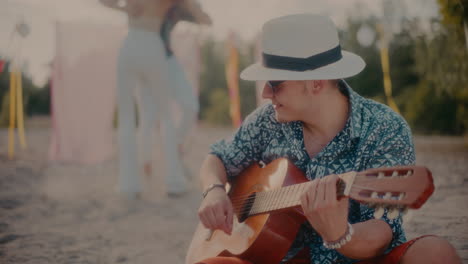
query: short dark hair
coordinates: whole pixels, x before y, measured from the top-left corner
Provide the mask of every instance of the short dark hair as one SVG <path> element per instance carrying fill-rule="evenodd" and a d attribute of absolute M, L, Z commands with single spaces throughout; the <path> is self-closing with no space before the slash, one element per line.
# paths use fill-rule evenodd
<path fill-rule="evenodd" d="M 337 87 L 342 94 L 348 97 L 349 97 L 349 93 L 347 87 L 347 86 L 343 79 L 332 79 L 334 80 L 329 80 L 332 85 Z"/>

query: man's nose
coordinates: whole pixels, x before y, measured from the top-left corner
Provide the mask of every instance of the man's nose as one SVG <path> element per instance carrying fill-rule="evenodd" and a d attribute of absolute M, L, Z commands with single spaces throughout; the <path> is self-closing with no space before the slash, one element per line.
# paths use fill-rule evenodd
<path fill-rule="evenodd" d="M 272 99 L 274 95 L 273 90 L 269 85 L 265 82 L 262 93 L 262 98 L 267 99 Z"/>

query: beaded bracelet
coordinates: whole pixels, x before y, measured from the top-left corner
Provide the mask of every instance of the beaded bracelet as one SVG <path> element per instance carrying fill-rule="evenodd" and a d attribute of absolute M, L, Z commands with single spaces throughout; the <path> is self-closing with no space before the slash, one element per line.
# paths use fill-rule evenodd
<path fill-rule="evenodd" d="M 325 241 L 323 243 L 324 247 L 328 249 L 338 249 L 345 245 L 345 244 L 351 240 L 351 236 L 353 235 L 354 231 L 354 230 L 351 224 L 348 223 L 347 229 L 344 235 L 342 236 L 337 240 L 329 242 Z"/>

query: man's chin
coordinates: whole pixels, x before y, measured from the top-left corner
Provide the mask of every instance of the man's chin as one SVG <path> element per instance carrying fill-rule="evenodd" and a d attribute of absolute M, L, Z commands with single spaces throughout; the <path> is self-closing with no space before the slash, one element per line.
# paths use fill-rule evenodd
<path fill-rule="evenodd" d="M 281 123 L 285 123 L 289 121 L 287 120 L 283 117 L 281 116 L 277 113 L 276 112 L 275 117 L 277 121 L 277 122 Z"/>
<path fill-rule="evenodd" d="M 293 116 L 285 116 L 284 113 L 280 114 L 277 112 L 275 112 L 275 118 L 278 123 L 285 123 L 297 121 L 300 121 L 300 119 L 292 117 Z"/>

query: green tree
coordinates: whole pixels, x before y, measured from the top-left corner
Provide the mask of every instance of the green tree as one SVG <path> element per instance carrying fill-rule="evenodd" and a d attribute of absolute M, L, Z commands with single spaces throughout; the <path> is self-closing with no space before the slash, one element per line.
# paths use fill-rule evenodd
<path fill-rule="evenodd" d="M 42 88 L 36 89 L 32 89 L 28 97 L 28 101 L 26 105 L 26 113 L 28 116 L 41 115 L 50 115 L 51 98 L 50 89 L 50 79 Z"/>
<path fill-rule="evenodd" d="M 340 36 L 340 42 L 344 50 L 347 50 L 355 53 L 362 57 L 366 63 L 366 66 L 361 73 L 348 79 L 347 80 L 351 87 L 360 94 L 366 97 L 369 97 L 380 100 L 384 97 L 383 76 L 380 61 L 380 57 L 378 48 L 376 44 L 376 39 L 368 48 L 358 43 L 357 34 L 360 28 L 365 25 L 375 29 L 377 22 L 377 17 L 355 17 L 349 16 L 345 28 L 339 32 Z"/>
<path fill-rule="evenodd" d="M 39 87 L 34 84 L 30 76 L 26 73 L 22 73 L 22 83 L 23 105 L 23 113 L 27 116 L 42 114 L 50 114 L 50 86 L 48 83 L 43 87 Z M 9 105 L 10 75 L 10 63 L 7 62 L 4 70 L 0 75 L 0 126 L 8 126 L 9 122 Z"/>
<path fill-rule="evenodd" d="M 4 108 L 3 103 L 4 99 L 3 101 L 4 96 L 8 93 L 9 89 L 9 78 L 10 80 L 9 73 L 9 68 L 10 64 L 9 61 L 6 61 L 3 71 L 3 72 L 0 73 L 0 115 L 1 117 L 1 110 Z M 2 59 L 0 56 L 0 60 Z"/>
<path fill-rule="evenodd" d="M 227 125 L 231 124 L 231 121 L 229 113 L 229 98 L 228 94 L 227 89 L 214 89 L 210 96 L 210 101 L 217 103 L 212 103 L 210 107 L 206 112 L 205 116 L 205 120 L 212 124 L 223 125 Z"/>
<path fill-rule="evenodd" d="M 231 124 L 229 112 L 229 98 L 225 72 L 226 58 L 226 51 L 224 42 L 215 41 L 214 39 L 207 39 L 203 44 L 201 49 L 203 70 L 202 68 L 200 83 L 200 119 L 214 124 L 227 125 Z M 239 89 L 241 105 L 241 113 L 243 119 L 256 108 L 255 82 L 244 81 L 240 80 L 239 85 Z M 253 45 L 241 43 L 239 49 L 239 69 L 242 70 L 253 62 Z"/>
<path fill-rule="evenodd" d="M 416 58 L 416 70 L 426 86 L 432 91 L 431 96 L 446 100 L 444 101 L 448 104 L 443 107 L 454 108 L 455 110 L 453 114 L 455 121 L 449 125 L 445 132 L 460 134 L 466 132 L 468 128 L 468 53 L 463 39 L 458 35 L 456 26 L 449 24 L 443 24 L 438 21 L 433 21 L 432 24 L 433 31 L 431 36 L 425 35 L 416 39 L 415 60 Z M 434 106 L 427 106 L 427 110 L 426 114 L 436 110 Z M 442 124 L 434 124 L 436 130 L 441 130 L 436 128 Z M 447 116 L 447 120 L 453 117 Z M 425 99 L 430 101 L 430 98 Z"/>
<path fill-rule="evenodd" d="M 254 110 L 257 106 L 256 89 L 255 91 L 256 86 L 256 82 L 252 81 L 248 81 L 240 80 L 239 85 L 239 90 L 241 101 L 241 114 L 243 119 Z M 254 62 L 254 58 L 255 50 L 253 43 L 244 43 L 240 49 L 239 60 L 239 72 L 240 72 Z"/>
<path fill-rule="evenodd" d="M 446 25 L 452 25 L 456 27 L 456 34 L 460 37 L 464 35 L 464 23 L 468 23 L 468 0 L 438 0 L 439 10 L 442 16 L 442 23 Z"/>
<path fill-rule="evenodd" d="M 415 67 L 415 42 L 412 33 L 417 27 L 415 23 L 410 21 L 405 21 L 402 26 L 402 30 L 397 34 L 395 34 L 390 44 L 389 50 L 390 56 L 390 64 L 391 66 L 390 71 L 392 82 L 392 91 L 394 96 L 398 98 L 403 93 L 407 90 L 412 88 L 419 83 L 420 79 Z M 403 100 L 399 99 L 400 106 Z"/>
<path fill-rule="evenodd" d="M 456 134 L 463 133 L 468 127 L 468 95 L 467 90 L 468 64 L 467 50 L 459 35 L 455 34 L 453 26 L 442 24 L 438 21 L 432 21 L 432 32 L 427 33 L 422 30 L 418 20 L 407 20 L 402 22 L 402 28 L 401 32 L 393 36 L 389 49 L 390 57 L 390 73 L 393 86 L 393 95 L 404 116 L 416 131 L 426 133 L 433 133 Z M 359 54 L 366 62 L 367 66 L 360 74 L 347 81 L 360 94 L 385 103 L 379 53 L 375 42 L 368 47 L 362 47 L 357 40 L 357 33 L 360 27 L 364 25 L 375 27 L 377 20 L 372 17 L 350 17 L 344 31 L 340 32 L 343 48 Z"/>
<path fill-rule="evenodd" d="M 208 120 L 208 116 L 211 118 L 214 114 L 210 114 L 210 112 L 215 111 L 217 112 L 224 111 L 216 115 L 224 115 L 229 120 L 229 109 L 227 104 L 227 108 L 220 107 L 219 104 L 226 104 L 226 100 L 223 99 L 218 101 L 222 95 L 219 91 L 216 96 L 212 96 L 217 90 L 224 89 L 226 90 L 226 98 L 228 99 L 224 69 L 223 47 L 221 43 L 216 42 L 213 38 L 205 40 L 201 48 L 202 64 L 203 68 L 202 69 L 200 79 L 200 92 L 199 96 L 200 106 L 200 120 Z"/>

